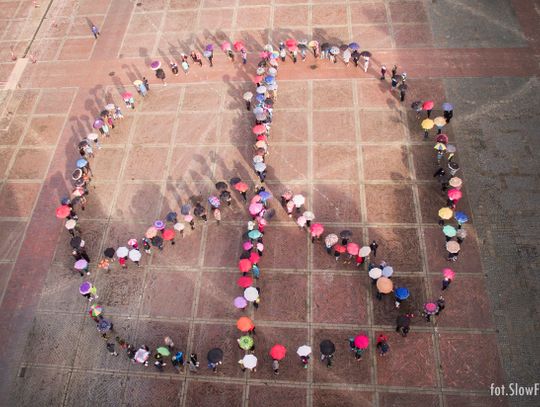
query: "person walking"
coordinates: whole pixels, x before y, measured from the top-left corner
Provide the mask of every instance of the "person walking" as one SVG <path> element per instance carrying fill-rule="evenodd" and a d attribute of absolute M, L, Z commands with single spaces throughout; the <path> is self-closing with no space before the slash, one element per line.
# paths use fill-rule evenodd
<path fill-rule="evenodd" d="M 386 66 L 384 64 L 382 65 L 381 66 L 380 72 L 381 74 L 380 80 L 385 80 L 385 77 L 387 70 Z"/>
<path fill-rule="evenodd" d="M 172 60 L 170 60 L 169 63 L 169 65 L 173 74 L 176 76 L 178 76 L 178 72 L 179 72 L 178 66 L 176 62 Z"/>
<path fill-rule="evenodd" d="M 376 257 L 377 250 L 379 246 L 376 241 L 377 240 L 373 240 L 370 245 L 371 252 L 373 253 L 373 257 Z"/>
<path fill-rule="evenodd" d="M 437 310 L 434 314 L 438 316 L 444 309 L 445 307 L 445 301 L 442 295 L 440 295 L 436 303 L 437 305 Z"/>
<path fill-rule="evenodd" d="M 116 352 L 114 342 L 107 342 L 106 345 L 106 347 L 109 352 L 111 356 L 116 356 L 120 355 Z"/>
<path fill-rule="evenodd" d="M 403 337 L 406 337 L 410 330 L 410 323 L 412 315 L 410 314 L 404 314 L 398 316 L 396 322 L 397 326 L 396 327 L 396 332 L 400 333 Z"/>
<path fill-rule="evenodd" d="M 154 366 L 160 371 L 163 371 L 163 367 L 167 366 L 166 365 L 163 360 L 163 356 L 159 353 L 154 354 L 154 358 L 157 360 L 154 362 Z"/>
<path fill-rule="evenodd" d="M 398 67 L 397 64 L 394 64 L 392 68 L 391 73 L 392 77 L 396 76 L 397 74 Z"/>
<path fill-rule="evenodd" d="M 149 83 L 147 78 L 145 76 L 144 78 L 143 76 L 142 81 L 147 90 L 149 91 L 150 89 Z"/>
<path fill-rule="evenodd" d="M 164 87 L 165 86 L 167 85 L 167 84 L 165 80 L 166 79 L 166 75 L 163 69 L 160 68 L 155 71 L 155 73 L 156 77 L 162 81 Z"/>
<path fill-rule="evenodd" d="M 392 92 L 396 90 L 397 88 L 398 82 L 398 78 L 400 78 L 396 75 L 393 75 L 391 78 L 391 90 Z"/>
<path fill-rule="evenodd" d="M 165 336 L 164 338 L 164 342 L 168 349 L 172 352 L 174 349 L 174 343 L 170 337 L 169 336 Z"/>
<path fill-rule="evenodd" d="M 406 85 L 402 84 L 399 88 L 400 92 L 400 101 L 403 102 L 405 101 L 406 91 L 407 88 Z"/>
<path fill-rule="evenodd" d="M 247 64 L 247 52 L 245 48 L 242 48 L 240 52 L 241 52 L 241 56 L 243 65 Z"/>
<path fill-rule="evenodd" d="M 183 60 L 181 64 L 182 69 L 186 76 L 189 72 L 189 65 L 187 61 L 185 60 Z"/>
<path fill-rule="evenodd" d="M 197 354 L 195 353 L 191 353 L 190 356 L 188 364 L 189 371 L 193 373 L 196 373 L 199 366 L 199 363 L 197 359 Z"/>
<path fill-rule="evenodd" d="M 100 32 L 96 25 L 93 24 L 91 27 L 91 28 L 92 33 L 97 41 L 98 37 L 99 35 L 100 37 Z"/>
<path fill-rule="evenodd" d="M 278 375 L 279 373 L 279 361 L 275 359 L 273 359 L 272 362 L 272 369 L 274 373 L 274 375 Z"/>
<path fill-rule="evenodd" d="M 388 337 L 383 334 L 380 334 L 377 339 L 376 346 L 379 352 L 380 356 L 384 356 L 388 352 L 390 348 L 387 342 L 388 341 Z"/>
<path fill-rule="evenodd" d="M 174 354 L 171 359 L 171 363 L 176 370 L 178 371 L 181 369 L 183 369 L 185 363 L 184 360 L 184 353 L 179 351 Z"/>

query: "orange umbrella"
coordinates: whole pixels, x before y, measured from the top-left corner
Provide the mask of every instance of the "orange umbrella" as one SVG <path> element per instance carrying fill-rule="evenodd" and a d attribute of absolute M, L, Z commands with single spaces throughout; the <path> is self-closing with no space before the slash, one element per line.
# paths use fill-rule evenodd
<path fill-rule="evenodd" d="M 392 292 L 393 288 L 393 281 L 386 277 L 381 277 L 377 279 L 377 288 L 380 293 L 385 294 Z"/>
<path fill-rule="evenodd" d="M 165 231 L 164 229 L 162 236 L 164 240 L 173 240 L 175 236 L 175 231 L 172 229 L 166 229 Z"/>
<path fill-rule="evenodd" d="M 250 318 L 246 317 L 242 317 L 237 320 L 237 328 L 242 332 L 248 332 L 252 330 L 255 327 L 253 323 Z"/>
<path fill-rule="evenodd" d="M 241 272 L 249 272 L 250 269 L 251 271 L 252 265 L 252 264 L 250 260 L 248 259 L 241 259 L 238 264 L 238 267 Z"/>
<path fill-rule="evenodd" d="M 239 182 L 234 185 L 234 189 L 235 189 L 240 192 L 246 192 L 249 188 L 247 184 L 243 182 Z"/>
<path fill-rule="evenodd" d="M 150 239 L 156 236 L 158 231 L 157 230 L 155 227 L 152 226 L 148 228 L 145 234 L 145 237 Z"/>

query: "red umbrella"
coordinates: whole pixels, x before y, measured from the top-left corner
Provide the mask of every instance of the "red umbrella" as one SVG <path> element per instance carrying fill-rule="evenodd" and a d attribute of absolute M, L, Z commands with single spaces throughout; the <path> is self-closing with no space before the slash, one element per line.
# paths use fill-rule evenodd
<path fill-rule="evenodd" d="M 166 229 L 165 231 L 164 229 L 162 236 L 164 240 L 173 240 L 175 236 L 175 231 L 172 229 Z"/>
<path fill-rule="evenodd" d="M 319 236 L 324 232 L 324 228 L 322 224 L 318 223 L 315 223 L 310 226 L 310 228 L 311 234 L 315 236 Z"/>
<path fill-rule="evenodd" d="M 425 110 L 429 110 L 433 109 L 434 105 L 434 101 L 430 100 L 426 101 L 422 104 L 422 109 Z"/>
<path fill-rule="evenodd" d="M 69 215 L 71 211 L 70 207 L 66 205 L 63 205 L 56 208 L 56 217 L 59 218 L 65 218 Z"/>
<path fill-rule="evenodd" d="M 340 253 L 345 253 L 346 251 L 346 247 L 342 245 L 338 244 L 337 243 L 334 247 L 334 251 Z"/>
<path fill-rule="evenodd" d="M 248 185 L 243 182 L 238 182 L 238 183 L 234 185 L 234 189 L 235 189 L 240 192 L 245 192 L 249 189 Z"/>
<path fill-rule="evenodd" d="M 249 260 L 251 263 L 256 264 L 259 262 L 260 258 L 259 254 L 255 252 L 252 252 L 250 255 Z"/>
<path fill-rule="evenodd" d="M 285 357 L 286 353 L 286 347 L 280 344 L 275 344 L 270 350 L 269 355 L 275 360 L 281 360 Z"/>
<path fill-rule="evenodd" d="M 247 317 L 242 317 L 237 320 L 237 327 L 240 331 L 245 332 L 247 332 L 251 330 L 255 327 L 252 321 Z"/>
<path fill-rule="evenodd" d="M 441 142 L 439 143 L 447 144 L 449 140 L 447 135 L 445 134 L 439 134 L 438 136 L 437 134 L 436 142 Z"/>
<path fill-rule="evenodd" d="M 285 44 L 288 49 L 289 47 L 289 49 L 297 46 L 297 41 L 294 39 L 290 38 L 285 41 Z"/>
<path fill-rule="evenodd" d="M 263 81 L 263 76 L 257 75 L 255 76 L 254 76 L 252 80 L 254 84 L 255 83 L 261 83 L 262 79 Z"/>
<path fill-rule="evenodd" d="M 461 190 L 457 189 L 450 189 L 448 192 L 448 198 L 452 200 L 457 200 L 461 199 L 462 195 L 462 194 Z"/>
<path fill-rule="evenodd" d="M 242 41 L 237 41 L 235 42 L 234 42 L 233 46 L 236 51 L 240 51 L 242 49 L 246 47 Z"/>
<path fill-rule="evenodd" d="M 262 124 L 260 124 L 255 126 L 254 125 L 253 130 L 252 128 L 253 133 L 257 135 L 266 133 L 266 126 Z"/>
<path fill-rule="evenodd" d="M 246 288 L 251 286 L 253 281 L 252 277 L 247 276 L 243 276 L 237 279 L 237 285 L 242 288 Z"/>
<path fill-rule="evenodd" d="M 250 272 L 248 271 L 252 268 L 252 264 L 250 260 L 248 259 L 241 259 L 238 264 L 238 267 L 241 272 Z"/>
<path fill-rule="evenodd" d="M 358 255 L 359 251 L 359 245 L 355 243 L 351 242 L 349 243 L 348 243 L 346 248 L 348 253 L 352 255 Z"/>
<path fill-rule="evenodd" d="M 257 141 L 265 141 L 267 140 L 267 136 L 265 134 L 261 134 L 257 136 Z"/>

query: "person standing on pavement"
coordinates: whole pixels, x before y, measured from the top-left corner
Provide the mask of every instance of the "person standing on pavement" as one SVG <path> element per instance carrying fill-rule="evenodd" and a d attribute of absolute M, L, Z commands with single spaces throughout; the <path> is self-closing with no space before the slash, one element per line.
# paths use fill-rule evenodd
<path fill-rule="evenodd" d="M 379 246 L 376 241 L 377 240 L 373 240 L 370 245 L 371 252 L 372 252 L 374 257 L 376 257 L 377 250 Z"/>
<path fill-rule="evenodd" d="M 190 372 L 195 373 L 196 373 L 199 366 L 199 363 L 197 359 L 197 354 L 191 352 L 189 360 L 188 365 Z"/>
<path fill-rule="evenodd" d="M 384 356 L 388 352 L 390 348 L 387 342 L 388 341 L 388 337 L 383 334 L 380 334 L 377 339 L 376 346 L 376 347 L 379 351 L 380 356 Z"/>
<path fill-rule="evenodd" d="M 383 64 L 381 67 L 380 71 L 381 75 L 380 80 L 385 80 L 385 75 L 387 70 L 386 65 Z"/>
<path fill-rule="evenodd" d="M 100 37 L 100 32 L 96 25 L 93 24 L 91 28 L 92 33 L 97 41 L 98 37 L 99 35 Z"/>
<path fill-rule="evenodd" d="M 109 352 L 111 356 L 118 356 L 118 354 L 115 349 L 115 345 L 114 342 L 107 342 L 106 345 L 106 347 Z"/>

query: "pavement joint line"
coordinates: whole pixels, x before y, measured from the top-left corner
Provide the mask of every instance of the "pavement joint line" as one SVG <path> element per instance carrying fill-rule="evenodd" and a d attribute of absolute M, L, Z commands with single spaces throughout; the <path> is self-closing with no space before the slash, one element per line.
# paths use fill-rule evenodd
<path fill-rule="evenodd" d="M 308 126 L 307 131 L 308 145 L 307 168 L 308 188 L 309 192 L 307 198 L 308 207 L 313 208 L 313 189 L 314 167 L 314 152 L 313 145 L 314 133 L 313 118 L 314 114 L 313 109 L 313 83 L 308 82 Z M 313 281 L 311 271 L 313 267 L 313 245 L 310 241 L 310 233 L 306 233 L 307 255 L 307 277 L 306 281 L 307 285 L 307 302 L 306 309 L 307 313 L 306 317 L 308 325 L 308 332 L 309 344 L 314 347 L 313 311 Z M 306 397 L 306 406 L 311 407 L 313 404 L 313 392 L 312 388 L 313 382 L 313 363 L 309 363 L 308 367 L 307 376 L 308 387 Z M 313 362 L 316 361 L 313 356 Z"/>
<path fill-rule="evenodd" d="M 130 14 L 128 23 L 126 27 L 126 29 L 120 43 L 116 57 L 118 59 L 125 59 L 124 57 L 120 58 L 121 52 L 123 48 L 125 41 L 126 38 L 129 34 L 129 28 L 133 19 L 133 16 L 136 14 L 135 1 L 130 0 L 131 4 L 132 2 L 132 10 Z M 105 21 L 106 16 L 104 16 L 103 21 Z"/>
<path fill-rule="evenodd" d="M 170 4 L 170 0 L 165 0 L 164 13 L 158 13 L 162 16 L 159 23 L 159 27 L 156 30 L 157 35 L 154 41 L 154 45 L 153 46 L 151 56 L 155 56 L 159 50 L 159 46 L 164 36 L 163 29 L 165 25 L 166 18 L 167 12 L 168 14 Z M 166 61 L 164 65 L 168 65 Z M 147 15 L 145 12 L 145 18 Z M 152 25 L 155 27 L 152 21 Z M 149 18 L 146 19 L 149 20 Z M 124 37 L 125 39 L 125 34 Z"/>

